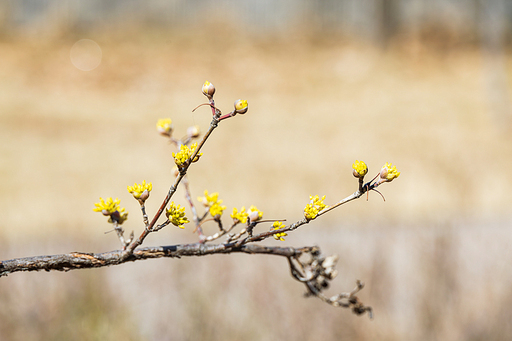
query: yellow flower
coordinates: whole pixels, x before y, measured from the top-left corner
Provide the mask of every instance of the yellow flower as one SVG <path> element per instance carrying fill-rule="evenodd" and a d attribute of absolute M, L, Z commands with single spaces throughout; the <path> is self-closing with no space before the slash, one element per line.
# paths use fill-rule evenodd
<path fill-rule="evenodd" d="M 117 197 L 114 201 L 110 196 L 106 201 L 100 197 L 100 202 L 93 205 L 97 206 L 92 210 L 96 212 L 101 212 L 105 216 L 109 216 L 109 223 L 118 222 L 116 223 L 121 224 L 125 222 L 128 216 L 128 212 L 124 212 L 125 208 L 119 207 L 120 201 Z"/>
<path fill-rule="evenodd" d="M 353 174 L 356 177 L 362 178 L 363 177 L 367 174 L 368 170 L 367 165 L 362 161 L 360 161 L 356 160 L 352 167 L 354 169 Z"/>
<path fill-rule="evenodd" d="M 180 207 L 180 205 L 175 206 L 174 202 L 171 202 L 169 209 L 166 210 L 166 215 L 170 222 L 174 225 L 182 229 L 184 228 L 183 224 L 188 223 L 189 223 L 189 221 L 185 215 L 185 207 Z"/>
<path fill-rule="evenodd" d="M 172 120 L 169 118 L 165 118 L 167 119 L 159 119 L 156 125 L 157 131 L 161 134 L 165 136 L 170 136 L 173 128 L 172 125 Z"/>
<path fill-rule="evenodd" d="M 305 206 L 304 211 L 304 215 L 305 217 L 308 221 L 316 218 L 319 212 L 326 208 L 327 207 L 329 207 L 323 203 L 323 200 L 325 200 L 325 195 L 321 198 L 320 199 L 318 195 L 314 196 L 310 196 L 310 203 Z"/>
<path fill-rule="evenodd" d="M 323 203 L 323 200 L 325 200 L 325 195 L 321 198 L 320 199 L 318 195 L 313 196 L 315 197 L 311 196 L 310 195 L 310 199 L 311 203 L 317 207 L 319 211 L 321 211 L 328 206 Z"/>
<path fill-rule="evenodd" d="M 259 220 L 262 218 L 263 214 L 263 212 L 257 209 L 256 206 L 252 205 L 247 212 L 250 222 L 254 222 Z"/>
<path fill-rule="evenodd" d="M 210 82 L 206 81 L 205 82 L 202 87 L 202 91 L 204 95 L 208 97 L 210 99 L 212 98 L 215 92 L 215 87 Z"/>
<path fill-rule="evenodd" d="M 212 216 L 213 217 L 218 216 L 216 215 L 221 216 L 223 212 L 226 208 L 226 206 L 221 205 L 223 201 L 218 199 L 219 194 L 217 192 L 210 194 L 206 189 L 204 192 L 204 197 L 198 197 L 198 201 L 200 201 L 205 207 L 209 207 L 209 211 Z"/>
<path fill-rule="evenodd" d="M 272 226 L 273 227 L 272 230 L 278 230 L 287 226 L 281 222 L 277 221 L 275 221 Z M 286 232 L 280 232 L 282 233 L 277 233 L 272 236 L 277 240 L 285 241 L 284 237 L 288 235 L 287 234 Z"/>
<path fill-rule="evenodd" d="M 315 219 L 318 213 L 318 209 L 313 205 L 308 203 L 304 209 L 304 214 L 305 218 L 309 221 L 310 220 Z"/>
<path fill-rule="evenodd" d="M 93 211 L 98 212 L 102 212 L 102 214 L 106 216 L 110 215 L 119 209 L 120 200 L 117 197 L 114 201 L 110 196 L 106 201 L 104 199 L 100 197 L 100 202 L 93 205 L 97 206 L 93 209 Z"/>
<path fill-rule="evenodd" d="M 181 145 L 180 150 L 178 153 L 172 153 L 173 158 L 174 157 L 176 165 L 179 167 L 184 165 L 190 158 L 194 153 L 197 147 L 197 143 L 194 143 L 189 147 L 185 145 Z M 199 153 L 192 162 L 196 162 L 202 154 L 203 153 Z"/>
<path fill-rule="evenodd" d="M 392 166 L 392 164 L 390 163 L 385 163 L 380 172 L 380 176 L 381 180 L 380 182 L 389 182 L 398 177 L 399 177 L 400 173 L 400 172 L 397 171 L 396 166 Z"/>
<path fill-rule="evenodd" d="M 132 186 L 127 186 L 128 191 L 132 194 L 134 198 L 139 200 L 140 199 L 143 203 L 148 198 L 152 189 L 152 183 L 145 184 L 147 183 L 143 179 L 143 183 L 139 185 L 139 184 L 136 183 Z"/>
<path fill-rule="evenodd" d="M 226 208 L 226 206 L 222 205 L 222 200 L 220 200 L 216 202 L 210 207 L 209 211 L 212 217 L 221 216 L 222 216 L 223 212 Z"/>
<path fill-rule="evenodd" d="M 239 99 L 240 100 L 235 101 L 234 105 L 235 107 L 235 113 L 240 114 L 244 114 L 247 112 L 248 108 L 248 104 L 247 100 L 243 100 Z"/>
<path fill-rule="evenodd" d="M 245 212 L 245 207 L 242 207 L 240 212 L 235 208 L 234 207 L 231 216 L 236 224 L 238 222 L 245 223 L 247 222 L 248 214 L 249 213 Z"/>
<path fill-rule="evenodd" d="M 206 207 L 210 207 L 218 201 L 218 192 L 212 193 L 210 196 L 207 190 L 205 190 L 204 193 L 205 196 L 203 197 L 198 197 L 198 201 L 199 201 Z"/>

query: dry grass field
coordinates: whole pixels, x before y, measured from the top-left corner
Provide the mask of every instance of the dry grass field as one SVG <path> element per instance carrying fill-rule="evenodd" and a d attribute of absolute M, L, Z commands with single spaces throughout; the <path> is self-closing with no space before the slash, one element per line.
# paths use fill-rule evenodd
<path fill-rule="evenodd" d="M 249 100 L 249 113 L 223 122 L 205 146 L 203 158 L 190 169 L 189 177 L 194 197 L 206 190 L 219 192 L 228 208 L 255 205 L 270 219 L 299 220 L 309 195 L 325 195 L 331 204 L 352 193 L 358 184 L 351 174 L 351 163 L 363 159 L 375 174 L 385 162 L 393 162 L 402 173 L 399 179 L 382 186 L 385 203 L 376 193 L 334 211 L 289 235 L 283 245 L 320 245 L 324 253 L 340 255 L 339 274 L 331 293 L 351 290 L 357 278 L 367 283 L 359 297 L 376 311 L 374 321 L 302 296 L 303 288 L 289 276 L 286 261 L 277 257 L 239 255 L 186 259 L 158 259 L 111 268 L 60 273 L 17 273 L 0 279 L 0 340 L 241 340 L 502 340 L 512 338 L 511 246 L 512 143 L 510 118 L 499 117 L 499 103 L 507 103 L 509 88 L 496 103 L 496 92 L 485 54 L 475 48 L 436 50 L 415 44 L 399 45 L 386 51 L 336 38 L 260 38 L 223 32 L 207 37 L 191 32 L 152 32 L 143 35 L 113 33 L 37 40 L 29 37 L 0 40 L 0 259 L 75 251 L 96 252 L 118 249 L 119 243 L 102 216 L 91 210 L 98 197 L 118 197 L 131 214 L 125 229 L 141 233 L 138 205 L 125 186 L 151 180 L 154 189 L 147 205 L 150 213 L 156 211 L 172 180 L 172 147 L 154 131 L 157 118 L 172 117 L 177 136 L 194 124 L 206 130 L 211 118 L 208 109 L 190 110 L 205 100 L 199 89 L 206 79 L 217 86 L 216 102 L 222 111 L 228 112 L 237 98 Z M 70 62 L 70 48 L 80 38 L 94 39 L 102 49 L 102 63 L 93 71 L 81 71 Z M 171 226 L 147 238 L 146 246 L 196 241 L 191 226 L 182 231 Z M 512 79 L 512 57 L 505 56 L 506 78 Z M 206 233 L 214 233 L 217 227 L 207 224 Z M 175 199 L 185 205 L 182 190 Z"/>

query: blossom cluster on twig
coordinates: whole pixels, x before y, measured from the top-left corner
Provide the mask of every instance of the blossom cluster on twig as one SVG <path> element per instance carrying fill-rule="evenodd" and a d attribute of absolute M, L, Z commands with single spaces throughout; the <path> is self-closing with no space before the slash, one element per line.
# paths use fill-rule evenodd
<path fill-rule="evenodd" d="M 367 197 L 372 190 L 384 197 L 376 188 L 399 177 L 401 173 L 390 163 L 385 163 L 377 174 L 369 181 L 365 183 L 364 179 L 368 172 L 368 167 L 365 162 L 357 160 L 352 164 L 352 175 L 358 179 L 358 188 L 354 193 L 330 205 L 325 204 L 326 196 L 311 195 L 303 210 L 303 218 L 291 224 L 285 224 L 285 219 L 264 219 L 264 213 L 254 205 L 234 207 L 230 211 L 229 218 L 225 217 L 226 206 L 218 193 L 204 190 L 203 195 L 197 197 L 198 205 L 194 201 L 190 190 L 187 172 L 190 166 L 199 161 L 202 154 L 201 149 L 212 133 L 223 120 L 248 113 L 248 101 L 240 99 L 235 101 L 233 110 L 224 115 L 215 105 L 214 96 L 216 88 L 207 80 L 202 87 L 202 92 L 209 101 L 196 107 L 208 106 L 211 110 L 212 120 L 207 131 L 203 134 L 198 126 L 189 127 L 185 136 L 181 138 L 175 138 L 173 123 L 170 118 L 159 119 L 156 125 L 157 132 L 169 140 L 176 149 L 172 154 L 175 163 L 174 180 L 161 204 L 150 219 L 146 209 L 146 204 L 153 189 L 152 183 L 145 180 L 132 186 L 127 186 L 127 190 L 140 205 L 144 230 L 136 239 L 133 232 L 125 239 L 123 225 L 128 219 L 128 213 L 120 204 L 120 200 L 109 197 L 94 204 L 93 210 L 107 217 L 121 243 L 122 251 L 114 251 L 100 254 L 76 253 L 61 255 L 18 259 L 0 262 L 0 276 L 19 271 L 52 270 L 66 271 L 70 269 L 116 265 L 129 261 L 148 258 L 193 256 L 242 252 L 282 256 L 288 259 L 292 277 L 305 285 L 307 295 L 316 297 L 333 306 L 349 308 L 356 314 L 368 313 L 372 317 L 372 310 L 358 299 L 356 295 L 364 286 L 363 282 L 358 281 L 354 290 L 329 297 L 323 293 L 338 273 L 335 269 L 338 256 L 323 257 L 318 247 L 300 247 L 260 246 L 258 242 L 271 238 L 278 242 L 284 242 L 290 233 L 338 207 L 360 197 L 366 193 Z M 190 223 L 194 224 L 193 231 L 199 236 L 196 243 L 163 247 L 140 248 L 149 234 L 154 233 L 170 225 L 183 229 Z M 172 200 L 179 185 L 183 186 L 190 213 L 187 213 L 187 207 L 176 204 Z M 205 224 L 215 224 L 218 228 L 217 233 L 206 235 L 203 228 Z M 210 243 L 222 239 L 218 244 Z M 197 206 L 203 206 L 201 213 Z M 163 214 L 167 219 L 160 220 Z"/>
<path fill-rule="evenodd" d="M 284 224 L 284 219 L 263 220 L 263 212 L 253 205 L 246 210 L 245 206 L 232 208 L 230 216 L 231 220 L 228 225 L 224 225 L 222 217 L 227 208 L 219 197 L 219 193 L 204 190 L 204 195 L 197 198 L 198 202 L 205 208 L 201 215 L 192 199 L 186 173 L 191 164 L 198 161 L 202 154 L 200 150 L 207 138 L 221 121 L 239 114 L 245 114 L 248 110 L 247 100 L 236 100 L 232 112 L 223 115 L 215 105 L 213 98 L 216 88 L 207 80 L 203 85 L 202 92 L 208 99 L 208 103 L 202 104 L 195 108 L 205 105 L 210 107 L 213 119 L 209 129 L 199 144 L 191 141 L 200 137 L 200 130 L 198 126 L 188 127 L 186 136 L 180 139 L 174 138 L 172 120 L 168 118 L 157 120 L 157 131 L 172 142 L 179 151 L 172 153 L 176 166 L 175 171 L 176 179 L 160 209 L 149 224 L 145 210 L 145 202 L 148 198 L 153 184 L 144 182 L 128 186 L 128 190 L 141 205 L 145 229 L 141 236 L 130 244 L 125 241 L 119 226 L 127 220 L 127 212 L 118 207 L 119 199 L 108 198 L 106 201 L 101 198 L 95 209 L 109 217 L 109 221 L 119 230 L 118 234 L 124 249 L 134 250 L 133 244 L 138 247 L 149 233 L 157 231 L 170 224 L 183 229 L 185 224 L 194 222 L 195 226 L 194 230 L 199 236 L 199 243 L 207 243 L 225 236 L 225 241 L 221 245 L 226 248 L 237 248 L 272 237 L 277 241 L 284 241 L 290 232 L 332 210 L 371 191 L 375 191 L 382 195 L 376 188 L 386 182 L 390 182 L 399 177 L 400 173 L 391 163 L 385 163 L 376 176 L 365 184 L 364 179 L 368 172 L 368 167 L 365 162 L 357 160 L 352 165 L 354 177 L 359 181 L 358 190 L 351 195 L 329 206 L 324 203 L 326 196 L 312 195 L 303 210 L 303 219 L 289 225 Z M 365 285 L 358 281 L 356 289 L 350 293 L 342 294 L 328 298 L 321 292 L 328 286 L 328 282 L 336 277 L 337 273 L 334 267 L 338 258 L 334 255 L 323 259 L 318 250 L 313 248 L 292 257 L 288 257 L 293 278 L 306 284 L 308 295 L 313 295 L 334 306 L 351 307 L 355 313 L 371 312 L 371 308 L 362 305 L 354 295 Z M 186 217 L 185 208 L 168 201 L 174 195 L 176 188 L 183 178 L 185 190 L 192 214 L 192 220 Z M 203 225 L 213 221 L 218 227 L 218 232 L 208 236 L 204 234 Z M 255 229 L 259 224 L 271 223 L 269 230 L 255 234 Z M 166 221 L 161 224 L 155 225 L 163 206 L 165 209 Z M 305 261 L 300 257 L 309 254 L 309 260 Z M 238 225 L 242 226 L 238 231 L 234 232 Z"/>

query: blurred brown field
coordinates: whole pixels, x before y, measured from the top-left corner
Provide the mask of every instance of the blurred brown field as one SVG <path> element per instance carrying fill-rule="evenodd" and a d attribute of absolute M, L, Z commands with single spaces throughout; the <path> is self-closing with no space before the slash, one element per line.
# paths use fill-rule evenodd
<path fill-rule="evenodd" d="M 508 86 L 500 98 L 488 66 L 494 59 L 475 46 L 440 50 L 410 41 L 384 50 L 334 36 L 254 37 L 242 33 L 205 36 L 197 32 L 149 31 L 143 34 L 125 33 L 74 35 L 41 40 L 30 38 L 0 40 L 0 227 L 0 259 L 75 251 L 102 252 L 120 247 L 104 218 L 91 210 L 98 197 L 119 197 L 131 215 L 125 229 L 142 232 L 138 206 L 125 187 L 145 180 L 154 183 L 148 207 L 150 213 L 156 210 L 172 182 L 172 147 L 154 131 L 157 118 L 172 117 L 177 135 L 183 135 L 189 125 L 198 125 L 205 131 L 211 119 L 207 108 L 192 109 L 206 100 L 199 90 L 206 79 L 216 84 L 216 104 L 227 113 L 237 98 L 249 100 L 249 113 L 222 122 L 204 148 L 204 157 L 188 173 L 194 197 L 206 190 L 219 192 L 228 208 L 255 205 L 270 219 L 299 220 L 310 195 L 326 195 L 326 203 L 333 203 L 356 191 L 357 182 L 350 173 L 354 160 L 364 160 L 374 175 L 385 162 L 392 162 L 401 172 L 400 178 L 380 188 L 387 201 L 375 193 L 336 210 L 289 235 L 283 245 L 319 245 L 325 253 L 341 256 L 332 293 L 351 290 L 357 278 L 367 283 L 359 298 L 376 310 L 373 321 L 301 296 L 304 289 L 289 276 L 286 261 L 272 257 L 236 255 L 188 259 L 161 259 L 104 269 L 53 273 L 19 273 L 0 279 L 0 338 L 4 340 L 102 339 L 165 340 L 284 340 L 371 340 L 502 340 L 512 338 L 511 254 L 512 144 L 510 117 L 503 117 L 500 110 L 511 94 Z M 81 71 L 70 61 L 71 46 L 81 38 L 93 39 L 102 49 L 101 65 L 91 71 Z M 166 245 L 197 240 L 190 226 L 183 231 L 171 227 L 149 237 L 145 245 Z M 506 79 L 511 80 L 512 59 L 505 53 Z M 181 190 L 175 200 L 185 205 Z M 217 229 L 211 224 L 205 232 L 213 234 Z"/>

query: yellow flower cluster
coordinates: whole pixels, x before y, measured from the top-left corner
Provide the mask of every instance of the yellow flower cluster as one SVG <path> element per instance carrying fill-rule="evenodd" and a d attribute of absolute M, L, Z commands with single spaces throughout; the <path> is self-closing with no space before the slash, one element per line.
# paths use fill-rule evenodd
<path fill-rule="evenodd" d="M 280 232 L 282 233 L 277 233 L 272 236 L 277 240 L 284 241 L 285 241 L 284 237 L 288 235 L 287 234 L 286 232 Z M 272 230 L 278 230 L 285 227 L 285 224 L 281 223 L 283 222 L 275 221 L 272 226 L 273 227 Z"/>
<path fill-rule="evenodd" d="M 230 215 L 233 219 L 235 223 L 239 222 L 244 223 L 246 223 L 248 218 L 248 214 L 249 213 L 245 212 L 245 207 L 242 207 L 239 213 L 236 208 L 233 208 L 232 214 Z"/>
<path fill-rule="evenodd" d="M 172 224 L 182 229 L 184 228 L 183 224 L 191 222 L 185 216 L 185 207 L 180 207 L 180 205 L 175 206 L 174 202 L 171 202 L 169 209 L 167 209 L 166 214 L 167 217 Z"/>
<path fill-rule="evenodd" d="M 305 218 L 309 221 L 310 220 L 315 219 L 319 212 L 326 208 L 327 207 L 329 207 L 323 203 L 323 200 L 325 200 L 325 195 L 321 198 L 320 199 L 318 195 L 314 196 L 310 196 L 310 203 L 305 206 L 304 210 L 304 214 Z"/>
<path fill-rule="evenodd" d="M 212 217 L 214 217 L 218 216 L 218 217 L 222 216 L 223 212 L 226 208 L 226 206 L 222 205 L 221 206 L 222 200 L 220 200 L 214 204 L 210 207 L 209 211 Z"/>
<path fill-rule="evenodd" d="M 354 170 L 353 174 L 356 177 L 362 178 L 363 177 L 367 174 L 368 170 L 368 168 L 366 164 L 362 161 L 360 161 L 356 160 L 352 167 Z"/>
<path fill-rule="evenodd" d="M 180 150 L 178 153 L 172 153 L 173 158 L 174 157 L 176 165 L 179 167 L 184 165 L 190 158 L 194 153 L 197 147 L 197 143 L 194 143 L 189 147 L 185 145 L 181 145 Z M 196 162 L 202 154 L 200 152 L 192 162 Z"/>
<path fill-rule="evenodd" d="M 398 177 L 399 177 L 400 173 L 400 172 L 397 171 L 396 166 L 392 166 L 392 164 L 390 163 L 385 163 L 385 164 L 382 168 L 380 174 L 380 178 L 385 182 L 389 182 Z"/>
<path fill-rule="evenodd" d="M 126 221 L 128 216 L 128 212 L 125 212 L 125 208 L 119 207 L 120 201 L 117 197 L 114 201 L 110 196 L 106 201 L 100 197 L 100 202 L 93 205 L 97 206 L 92 210 L 96 212 L 101 212 L 105 216 L 109 216 L 109 222 L 112 223 L 117 222 L 118 224 L 122 224 Z"/>
<path fill-rule="evenodd" d="M 173 128 L 172 125 L 172 120 L 169 118 L 165 118 L 167 119 L 160 119 L 157 121 L 156 128 L 159 133 L 165 136 L 170 136 Z"/>
<path fill-rule="evenodd" d="M 114 201 L 110 196 L 106 201 L 104 199 L 100 197 L 100 202 L 93 205 L 97 206 L 92 210 L 96 212 L 103 212 L 101 213 L 105 215 L 109 215 L 113 213 L 119 209 L 120 199 L 116 198 Z"/>
<path fill-rule="evenodd" d="M 226 208 L 226 206 L 222 205 L 223 200 L 219 200 L 218 197 L 219 196 L 218 192 L 215 192 L 211 194 L 206 190 L 204 192 L 204 197 L 198 197 L 198 201 L 200 201 L 205 207 L 209 207 L 209 211 L 212 217 L 221 216 Z"/>
<path fill-rule="evenodd" d="M 127 186 L 128 191 L 132 194 L 135 199 L 140 199 L 144 202 L 149 196 L 150 191 L 151 193 L 152 187 L 152 183 L 145 184 L 147 183 L 143 179 L 143 183 L 139 185 L 139 184 L 135 183 L 133 186 Z"/>
<path fill-rule="evenodd" d="M 211 194 L 206 190 L 204 192 L 204 197 L 199 197 L 197 198 L 199 202 L 200 202 L 206 207 L 210 207 L 218 201 L 218 196 L 219 196 L 218 192 L 215 192 Z"/>

